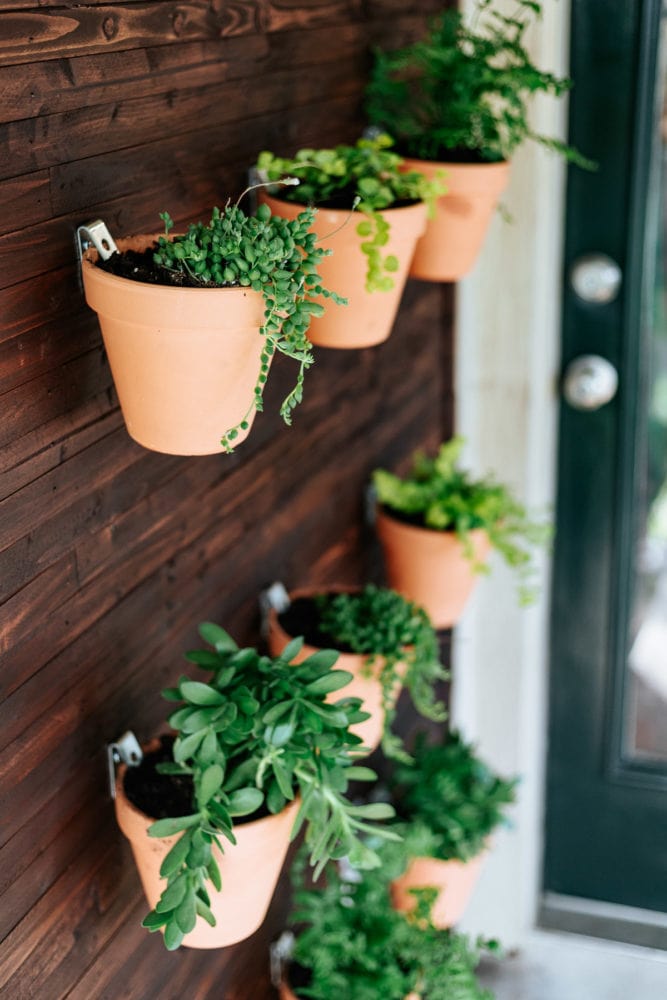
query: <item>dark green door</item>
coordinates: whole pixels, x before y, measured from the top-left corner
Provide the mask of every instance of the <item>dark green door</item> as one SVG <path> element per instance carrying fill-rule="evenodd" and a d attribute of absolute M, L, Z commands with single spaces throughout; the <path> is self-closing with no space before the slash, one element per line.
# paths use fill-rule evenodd
<path fill-rule="evenodd" d="M 549 752 L 544 885 L 548 893 L 667 912 L 667 352 L 665 226 L 665 21 L 659 0 L 573 0 L 571 74 L 576 83 L 570 105 L 570 141 L 599 162 L 598 172 L 569 171 L 564 274 L 563 369 L 551 651 Z"/>

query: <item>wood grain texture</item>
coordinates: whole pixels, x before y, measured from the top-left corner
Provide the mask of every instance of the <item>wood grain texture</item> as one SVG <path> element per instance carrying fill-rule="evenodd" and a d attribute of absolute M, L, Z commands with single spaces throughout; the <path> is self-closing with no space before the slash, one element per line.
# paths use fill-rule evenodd
<path fill-rule="evenodd" d="M 259 642 L 258 591 L 277 578 L 292 586 L 379 579 L 379 552 L 363 516 L 363 493 L 372 468 L 402 462 L 416 446 L 433 447 L 452 427 L 451 289 L 410 282 L 393 333 L 385 345 L 361 352 L 319 351 L 291 430 L 284 427 L 276 412 L 293 372 L 287 360 L 276 360 L 263 412 L 237 455 L 187 459 L 146 452 L 125 432 L 96 320 L 81 297 L 73 251 L 75 226 L 100 215 L 117 236 L 157 229 L 158 212 L 168 209 L 178 224 L 205 216 L 213 205 L 243 190 L 247 169 L 264 147 L 280 153 L 354 140 L 363 126 L 362 95 L 372 44 L 398 46 L 418 36 L 435 4 L 386 0 L 87 0 L 10 0 L 0 11 L 0 563 L 0 1000 L 177 1000 L 267 1000 L 275 995 L 268 981 L 267 945 L 282 928 L 289 903 L 286 873 L 263 928 L 247 942 L 220 952 L 165 952 L 159 939 L 139 928 L 145 906 L 127 845 L 115 825 L 106 786 L 104 745 L 129 727 L 143 740 L 161 729 L 166 712 L 158 692 L 182 672 L 182 651 L 196 643 L 197 622 L 218 619 L 241 643 Z M 406 733 L 414 727 L 414 713 L 402 700 L 399 715 Z"/>

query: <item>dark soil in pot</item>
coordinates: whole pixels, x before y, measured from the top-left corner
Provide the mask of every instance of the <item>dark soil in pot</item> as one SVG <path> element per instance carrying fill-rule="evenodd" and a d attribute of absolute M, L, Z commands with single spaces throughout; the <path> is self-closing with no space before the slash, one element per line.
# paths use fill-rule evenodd
<path fill-rule="evenodd" d="M 192 780 L 189 775 L 179 775 L 163 774 L 156 770 L 157 764 L 165 762 L 173 763 L 172 749 L 173 736 L 160 736 L 160 747 L 145 753 L 139 766 L 127 768 L 124 779 L 124 788 L 127 798 L 133 805 L 147 816 L 154 820 L 189 815 L 198 810 L 193 804 L 193 793 Z M 268 810 L 264 806 L 249 816 L 234 818 L 234 826 L 254 821 L 269 815 Z"/>
<path fill-rule="evenodd" d="M 95 265 L 102 270 L 115 276 L 142 283 L 166 286 L 201 288 L 239 287 L 232 284 L 223 283 L 222 285 L 196 279 L 185 273 L 177 272 L 155 264 L 153 260 L 156 244 L 143 251 L 127 250 L 115 253 L 105 261 L 98 259 Z"/>
<path fill-rule="evenodd" d="M 339 642 L 336 637 L 322 630 L 320 626 L 320 613 L 316 603 L 316 595 L 309 597 L 299 597 L 294 599 L 287 610 L 278 615 L 279 624 L 290 637 L 303 636 L 306 644 L 320 649 L 333 648 L 344 653 L 354 653 L 349 645 Z M 323 591 L 323 596 L 334 596 L 327 594 Z"/>

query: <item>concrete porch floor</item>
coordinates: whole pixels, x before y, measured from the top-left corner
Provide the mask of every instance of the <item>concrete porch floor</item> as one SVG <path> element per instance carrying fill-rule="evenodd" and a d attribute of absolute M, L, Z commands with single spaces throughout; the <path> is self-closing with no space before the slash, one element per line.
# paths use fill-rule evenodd
<path fill-rule="evenodd" d="M 494 993 L 497 1000 L 667 1000 L 667 952 L 625 945 L 577 935 L 545 931 L 536 931 L 525 948 L 518 953 L 506 956 L 500 960 L 485 960 L 479 970 L 482 983 Z"/>

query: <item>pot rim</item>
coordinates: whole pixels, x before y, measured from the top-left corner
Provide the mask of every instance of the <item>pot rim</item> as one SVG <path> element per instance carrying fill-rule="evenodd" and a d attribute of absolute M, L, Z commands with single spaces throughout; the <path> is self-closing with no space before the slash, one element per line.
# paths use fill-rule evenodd
<path fill-rule="evenodd" d="M 204 294 L 213 295 L 234 292 L 252 296 L 256 295 L 261 296 L 261 292 L 257 292 L 248 286 L 237 285 L 210 287 L 198 287 L 163 285 L 135 280 L 108 272 L 96 266 L 99 254 L 96 248 L 90 246 L 82 255 L 82 270 L 85 269 L 93 280 L 104 283 L 119 290 L 128 286 L 143 290 L 146 295 L 176 295 L 189 295 L 194 294 L 200 297 Z M 143 249 L 147 249 L 164 233 L 153 233 L 124 237 L 116 240 L 116 244 L 121 254 L 126 248 L 135 249 L 128 244 L 135 244 L 139 241 L 144 244 Z"/>
<path fill-rule="evenodd" d="M 423 535 L 427 534 L 439 537 L 448 536 L 460 540 L 458 533 L 453 528 L 437 529 L 431 527 L 411 524 L 392 514 L 390 508 L 379 503 L 376 506 L 376 520 L 383 519 L 392 523 L 407 531 L 412 531 Z M 482 535 L 488 536 L 488 531 L 484 528 L 479 527 L 470 529 L 465 533 L 474 537 L 478 537 Z"/>
<path fill-rule="evenodd" d="M 361 219 L 366 218 L 366 214 L 357 209 L 341 209 L 295 202 L 282 198 L 277 197 L 271 194 L 267 191 L 263 196 L 267 203 L 272 201 L 302 210 L 313 208 L 317 211 L 323 213 L 337 214 L 342 217 L 357 216 Z M 377 214 L 381 216 L 388 214 L 413 212 L 417 209 L 426 210 L 426 203 L 419 200 L 415 200 L 409 204 L 396 207 L 392 206 L 377 211 Z"/>

